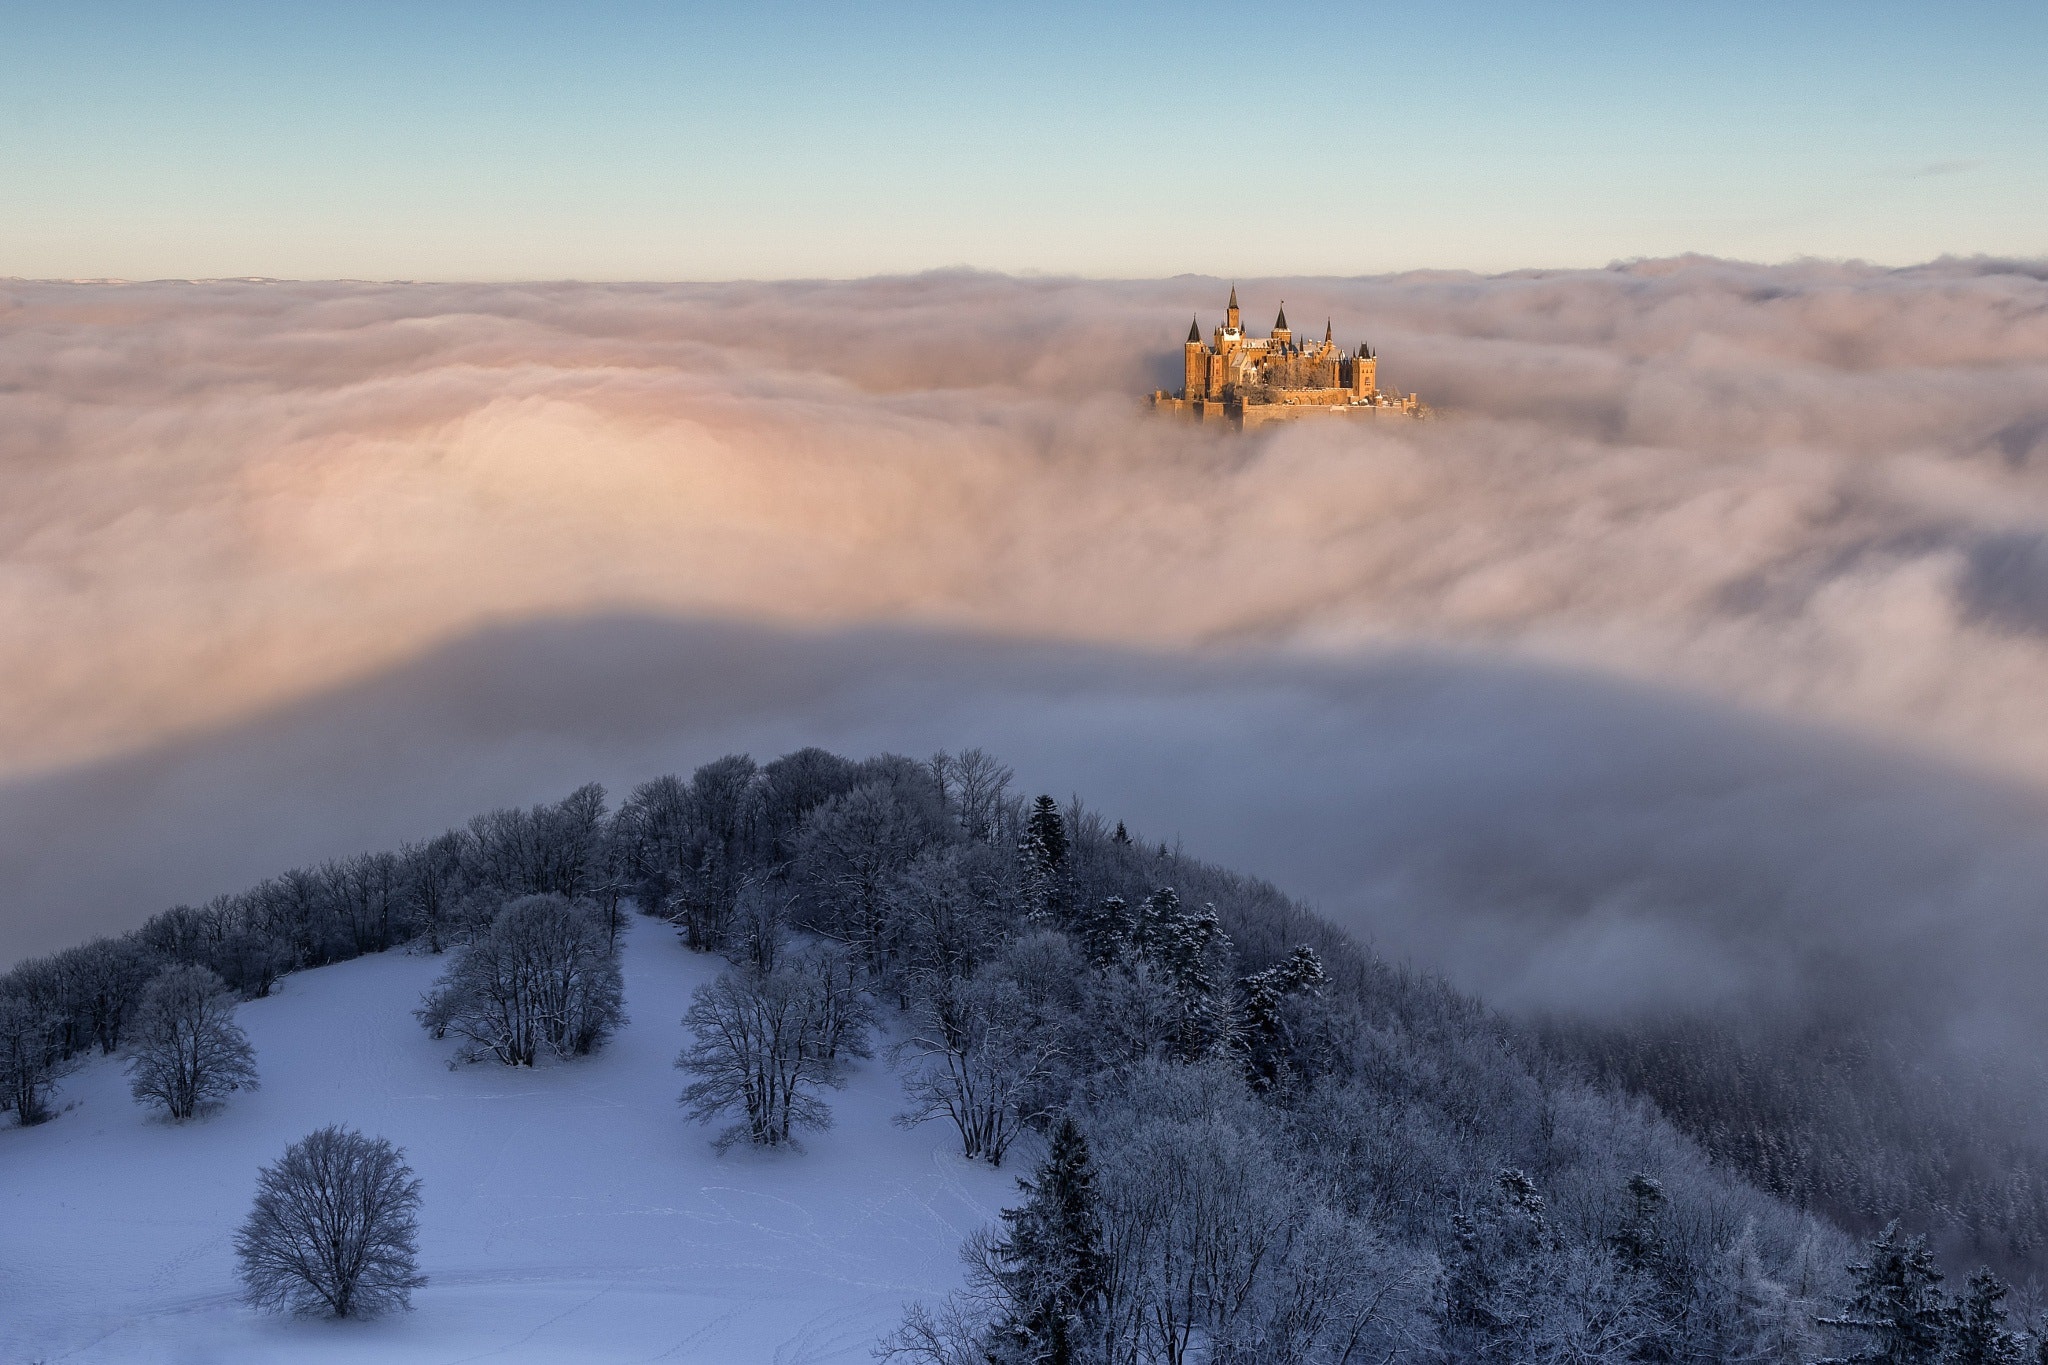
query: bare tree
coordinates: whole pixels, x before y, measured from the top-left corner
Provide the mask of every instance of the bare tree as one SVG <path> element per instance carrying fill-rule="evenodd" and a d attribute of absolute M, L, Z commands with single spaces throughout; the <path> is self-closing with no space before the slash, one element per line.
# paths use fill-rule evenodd
<path fill-rule="evenodd" d="M 409 913 L 433 954 L 444 952 L 452 928 L 456 925 L 467 833 L 456 829 L 431 840 L 405 845 L 399 855 Z"/>
<path fill-rule="evenodd" d="M 47 1093 L 56 1080 L 71 1070 L 72 1061 L 61 1045 L 62 1023 L 52 1012 L 22 996 L 0 997 L 0 1109 L 12 1109 L 20 1126 L 32 1126 L 50 1117 Z"/>
<path fill-rule="evenodd" d="M 122 1033 L 131 1018 L 155 964 L 147 950 L 133 937 L 101 938 L 61 954 L 59 960 L 66 992 L 77 1015 L 105 1056 L 119 1050 Z"/>
<path fill-rule="evenodd" d="M 960 849 L 945 847 L 925 850 L 897 875 L 888 891 L 890 912 L 896 927 L 891 937 L 892 960 L 888 980 L 898 993 L 901 1006 L 908 1009 L 912 993 L 923 983 L 970 975 L 990 955 L 1001 936 L 1003 922 L 974 894 Z M 970 847 L 966 855 L 972 860 L 976 851 Z M 985 860 L 990 851 L 984 847 L 980 852 Z"/>
<path fill-rule="evenodd" d="M 160 1106 L 174 1119 L 183 1121 L 235 1089 L 257 1089 L 258 1081 L 253 1051 L 234 1017 L 236 1000 L 223 981 L 207 968 L 188 964 L 165 968 L 145 988 L 133 1025 L 127 1051 L 131 1091 L 138 1102 Z"/>
<path fill-rule="evenodd" d="M 894 879 L 938 835 L 925 811 L 889 782 L 875 779 L 811 812 L 798 839 L 796 878 L 810 927 L 855 949 L 868 969 L 880 975 L 893 918 L 889 901 Z"/>
<path fill-rule="evenodd" d="M 458 955 L 415 1014 L 437 1038 L 452 1032 L 467 1041 L 457 1060 L 478 1060 L 487 1055 L 509 1065 L 533 1065 L 543 1050 L 562 1058 L 587 1054 L 603 1043 L 624 1021 L 622 976 L 613 943 L 597 907 L 547 894 L 523 897 L 503 906 L 484 935 Z"/>
<path fill-rule="evenodd" d="M 986 978 L 970 981 L 952 978 L 933 991 L 923 1006 L 918 1031 L 898 1047 L 897 1055 L 915 1062 L 904 1083 L 909 1106 L 896 1120 L 906 1128 L 941 1116 L 950 1120 L 960 1135 L 964 1156 L 999 1167 L 1013 1141 L 1040 1112 L 1032 1101 L 1044 1093 L 1063 1053 L 1059 1031 L 1029 1009 L 1019 986 L 1011 980 Z"/>
<path fill-rule="evenodd" d="M 772 972 L 780 961 L 788 939 L 787 925 L 791 898 L 781 885 L 755 880 L 745 884 L 738 895 L 726 945 L 727 955 L 737 964 L 758 976 Z"/>
<path fill-rule="evenodd" d="M 335 1125 L 323 1128 L 292 1145 L 278 1162 L 261 1170 L 255 1204 L 235 1239 L 246 1300 L 260 1310 L 327 1313 L 336 1318 L 367 1317 L 410 1306 L 410 1290 L 427 1283 L 416 1271 L 416 1234 L 421 1185 L 392 1143 Z"/>
<path fill-rule="evenodd" d="M 962 830 L 971 841 L 993 842 L 997 836 L 1000 815 L 1013 774 L 1010 769 L 979 748 L 970 748 L 956 757 L 951 764 L 952 792 Z"/>
<path fill-rule="evenodd" d="M 599 872 L 606 828 L 603 787 L 588 783 L 557 804 L 493 811 L 476 817 L 469 823 L 466 873 L 471 881 L 508 897 L 547 893 L 576 898 L 588 894 Z"/>
<path fill-rule="evenodd" d="M 692 1117 L 703 1123 L 731 1113 L 741 1117 L 716 1140 L 721 1150 L 743 1139 L 760 1146 L 798 1145 L 792 1136 L 797 1128 L 824 1129 L 832 1120 L 820 1090 L 844 1086 L 845 1055 L 864 1055 L 865 1045 L 854 1032 L 843 1032 L 835 1048 L 830 1041 L 834 1026 L 851 1029 L 846 1002 L 833 1003 L 833 973 L 801 957 L 762 976 L 733 968 L 696 992 L 683 1022 L 695 1038 L 679 1057 L 676 1065 L 697 1078 L 680 1097 Z"/>

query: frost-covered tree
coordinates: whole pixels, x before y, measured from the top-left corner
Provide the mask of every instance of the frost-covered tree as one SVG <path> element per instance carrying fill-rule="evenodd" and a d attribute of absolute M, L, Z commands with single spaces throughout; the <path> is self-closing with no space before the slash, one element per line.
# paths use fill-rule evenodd
<path fill-rule="evenodd" d="M 1296 947 L 1285 960 L 1239 982 L 1241 1008 L 1238 1041 L 1244 1055 L 1247 1075 L 1255 1089 L 1264 1090 L 1276 1085 L 1292 1059 L 1295 1042 L 1283 1007 L 1291 997 L 1318 992 L 1328 978 L 1314 949 L 1305 945 Z"/>
<path fill-rule="evenodd" d="M 1002 1210 L 1003 1233 L 987 1247 L 987 1278 L 1000 1293 L 1003 1307 L 989 1334 L 988 1353 L 992 1361 L 1022 1365 L 1070 1365 L 1093 1357 L 1100 1337 L 1099 1320 L 1108 1277 L 1094 1172 L 1085 1138 L 1070 1116 L 1063 1116 L 1053 1128 L 1047 1153 L 1032 1179 L 1017 1182 L 1028 1199 L 1019 1207 Z"/>
<path fill-rule="evenodd" d="M 464 859 L 468 842 L 464 831 L 450 831 L 430 840 L 405 845 L 398 854 L 409 916 L 418 934 L 425 939 L 429 952 L 439 955 L 462 928 L 460 912 Z"/>
<path fill-rule="evenodd" d="M 12 1110 L 20 1126 L 34 1126 L 50 1117 L 49 1092 L 54 1083 L 71 1069 L 72 1061 L 62 1044 L 63 1022 L 54 1012 L 23 996 L 0 997 L 0 1109 Z"/>
<path fill-rule="evenodd" d="M 1867 1260 L 1850 1266 L 1852 1292 L 1843 1310 L 1822 1320 L 1822 1324 L 1856 1339 L 1857 1349 L 1840 1360 L 1858 1365 L 1931 1365 L 1941 1359 L 1947 1338 L 1948 1308 L 1941 1286 L 1943 1278 L 1923 1237 L 1902 1237 L 1897 1222 L 1890 1223 L 1869 1245 Z"/>
<path fill-rule="evenodd" d="M 140 941 L 132 937 L 98 939 L 60 956 L 66 994 L 79 1018 L 104 1056 L 119 1051 L 123 1032 L 140 1000 L 142 991 L 158 964 Z"/>
<path fill-rule="evenodd" d="M 1079 906 L 1072 919 L 1071 929 L 1078 943 L 1094 966 L 1109 967 L 1130 949 L 1136 920 L 1123 896 L 1111 895 Z"/>
<path fill-rule="evenodd" d="M 1057 923 L 1063 922 L 1070 903 L 1068 865 L 1069 838 L 1064 817 L 1052 797 L 1042 794 L 1033 802 L 1019 840 L 1019 860 L 1023 873 L 1025 902 L 1028 914 Z"/>
<path fill-rule="evenodd" d="M 543 1051 L 562 1059 L 587 1054 L 599 1047 L 624 1021 L 622 976 L 614 943 L 596 906 L 549 894 L 523 897 L 502 907 L 485 933 L 458 955 L 415 1014 L 437 1038 L 452 1033 L 466 1041 L 457 1060 L 477 1060 L 488 1056 L 508 1065 L 533 1065 Z"/>
<path fill-rule="evenodd" d="M 502 809 L 478 816 L 469 823 L 464 875 L 474 886 L 487 888 L 501 898 L 549 894 L 571 899 L 587 896 L 601 871 L 603 848 L 607 833 L 604 790 L 599 784 L 586 784 L 555 805 L 538 805 L 528 809 Z"/>
<path fill-rule="evenodd" d="M 2004 1303 L 2008 1293 L 2006 1285 L 1988 1268 L 1981 1268 L 1970 1277 L 1963 1292 L 1951 1308 L 1947 1352 L 1944 1359 L 1950 1365 L 2021 1365 L 2027 1355 L 2019 1335 L 2008 1328 Z"/>
<path fill-rule="evenodd" d="M 918 855 L 896 877 L 888 892 L 889 911 L 895 926 L 890 938 L 889 984 L 897 989 L 899 1005 L 908 1008 L 915 993 L 951 978 L 971 976 L 993 951 L 1004 929 L 999 913 L 992 912 L 987 895 L 977 893 L 977 873 L 986 874 L 990 851 L 983 846 L 931 848 Z"/>
<path fill-rule="evenodd" d="M 1007 790 L 1013 776 L 1012 771 L 979 748 L 969 748 L 956 756 L 940 752 L 931 761 L 931 769 L 955 815 L 962 833 L 971 842 L 985 844 L 994 840 L 1001 825 Z"/>
<path fill-rule="evenodd" d="M 751 882 L 742 888 L 736 900 L 725 947 L 726 955 L 736 964 L 758 975 L 765 975 L 778 965 L 788 944 L 789 895 L 784 887 L 764 881 Z"/>
<path fill-rule="evenodd" d="M 891 899 L 897 877 L 924 851 L 945 835 L 943 809 L 934 786 L 921 768 L 918 781 L 873 779 L 815 809 L 806 819 L 797 840 L 795 880 L 807 926 L 850 947 L 872 974 L 882 975 L 892 930 Z"/>
<path fill-rule="evenodd" d="M 795 956 L 764 975 L 733 968 L 696 991 L 683 1022 L 694 1038 L 675 1064 L 695 1078 L 680 1097 L 692 1117 L 702 1123 L 729 1116 L 738 1119 L 716 1139 L 721 1150 L 743 1140 L 761 1146 L 797 1146 L 796 1130 L 829 1128 L 832 1116 L 821 1091 L 844 1087 L 847 1057 L 866 1055 L 865 1023 L 854 1000 L 834 997 L 851 983 L 816 952 Z"/>
<path fill-rule="evenodd" d="M 680 928 L 692 949 L 721 949 L 742 890 L 753 877 L 752 854 L 762 795 L 761 770 L 745 755 L 731 755 L 699 768 L 687 783 L 671 775 L 638 786 L 618 813 L 616 828 L 625 880 L 644 907 L 659 911 Z"/>
<path fill-rule="evenodd" d="M 1017 982 L 986 974 L 972 980 L 949 978 L 934 988 L 921 1004 L 915 1032 L 898 1047 L 898 1059 L 908 1063 L 904 1083 L 908 1106 L 896 1121 L 908 1127 L 942 1116 L 952 1122 L 961 1139 L 963 1156 L 999 1167 L 1013 1142 L 1041 1112 L 1034 1103 L 1065 1053 L 1063 1037 L 1027 1004 Z"/>
<path fill-rule="evenodd" d="M 420 1183 L 391 1142 L 330 1125 L 291 1145 L 278 1162 L 261 1170 L 253 1208 L 234 1239 L 246 1298 L 252 1306 L 271 1311 L 324 1312 L 336 1318 L 369 1317 L 410 1307 L 410 1291 L 426 1282 L 416 1269 L 417 1213 L 421 1202 Z"/>
<path fill-rule="evenodd" d="M 1180 1060 L 1192 1061 L 1217 1054 L 1228 1045 L 1233 1033 L 1233 1004 L 1227 986 L 1232 947 L 1213 904 L 1189 911 L 1172 887 L 1161 887 L 1148 896 L 1131 919 L 1126 972 L 1145 967 L 1170 990 L 1174 1001 L 1173 1016 L 1165 1036 L 1159 1039 Z"/>
<path fill-rule="evenodd" d="M 145 988 L 131 1028 L 127 1049 L 131 1093 L 138 1102 L 162 1108 L 173 1120 L 186 1120 L 236 1089 L 257 1089 L 258 1080 L 253 1049 L 235 1019 L 236 998 L 217 974 L 201 966 L 180 965 L 164 969 Z"/>

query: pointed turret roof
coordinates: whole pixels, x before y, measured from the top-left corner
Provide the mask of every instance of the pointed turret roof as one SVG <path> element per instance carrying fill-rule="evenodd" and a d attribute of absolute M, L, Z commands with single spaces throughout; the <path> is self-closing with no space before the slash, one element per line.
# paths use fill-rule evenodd
<path fill-rule="evenodd" d="M 1285 315 L 1284 308 L 1284 300 L 1283 300 L 1274 326 L 1274 330 L 1288 330 L 1288 326 Z"/>
<path fill-rule="evenodd" d="M 1239 307 L 1234 285 L 1234 283 L 1231 289 L 1227 307 L 1233 309 L 1235 309 Z"/>
<path fill-rule="evenodd" d="M 1191 320 L 1191 328 L 1187 340 L 1189 344 L 1199 344 L 1201 340 L 1198 321 L 1198 318 Z"/>
<path fill-rule="evenodd" d="M 1333 336 L 1332 321 L 1326 318 L 1326 326 L 1325 343 L 1333 342 Z"/>

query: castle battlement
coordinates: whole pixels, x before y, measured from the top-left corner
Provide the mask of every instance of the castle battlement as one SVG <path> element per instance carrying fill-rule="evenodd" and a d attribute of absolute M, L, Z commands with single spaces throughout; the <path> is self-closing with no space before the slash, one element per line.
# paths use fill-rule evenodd
<path fill-rule="evenodd" d="M 1429 411 L 1416 394 L 1389 394 L 1378 389 L 1378 354 L 1366 343 L 1349 352 L 1336 347 L 1329 322 L 1321 343 L 1296 342 L 1286 320 L 1284 300 L 1270 335 L 1252 338 L 1244 330 L 1234 285 L 1223 322 L 1205 343 L 1196 320 L 1185 342 L 1184 388 L 1177 394 L 1157 390 L 1151 397 L 1155 410 L 1189 416 L 1203 421 L 1220 420 L 1248 428 L 1272 421 L 1314 416 L 1391 415 L 1421 417 Z"/>

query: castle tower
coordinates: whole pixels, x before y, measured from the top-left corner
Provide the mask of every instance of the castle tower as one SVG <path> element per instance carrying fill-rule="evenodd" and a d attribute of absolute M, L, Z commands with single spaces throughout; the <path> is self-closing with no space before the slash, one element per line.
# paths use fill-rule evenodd
<path fill-rule="evenodd" d="M 1207 396 L 1208 365 L 1197 321 L 1193 321 L 1184 349 L 1184 384 L 1183 397 L 1191 400 Z"/>
<path fill-rule="evenodd" d="M 1288 326 L 1284 310 L 1284 301 L 1282 301 L 1272 333 L 1272 339 L 1283 346 L 1291 341 L 1291 331 Z"/>
<path fill-rule="evenodd" d="M 1372 397 L 1377 391 L 1376 375 L 1377 365 L 1376 357 L 1368 344 L 1361 343 L 1353 368 L 1353 393 L 1356 398 L 1365 399 Z"/>
<path fill-rule="evenodd" d="M 1226 312 L 1225 330 L 1235 332 L 1241 331 L 1241 316 L 1234 285 L 1232 285 Z"/>

